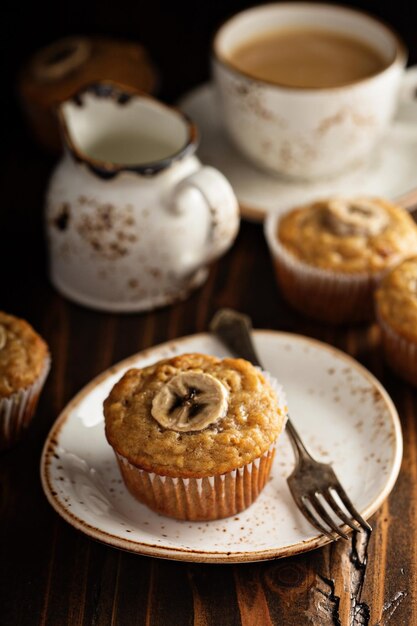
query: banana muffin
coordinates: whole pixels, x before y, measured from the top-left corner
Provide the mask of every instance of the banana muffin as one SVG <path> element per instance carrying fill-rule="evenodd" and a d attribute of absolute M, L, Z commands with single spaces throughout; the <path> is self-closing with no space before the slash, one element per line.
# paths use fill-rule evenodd
<path fill-rule="evenodd" d="M 0 311 L 0 449 L 8 448 L 18 440 L 29 424 L 34 414 L 41 390 L 49 370 L 50 362 L 48 347 L 44 341 L 25 320 L 21 319 Z"/>
<path fill-rule="evenodd" d="M 207 520 L 230 516 L 247 507 L 255 500 L 268 478 L 274 454 L 276 439 L 284 427 L 286 416 L 285 402 L 280 388 L 247 361 L 240 359 L 222 359 L 202 354 L 186 354 L 163 360 L 146 368 L 129 370 L 113 388 L 104 404 L 106 436 L 116 455 L 124 481 L 132 494 L 155 511 L 178 519 Z"/>
<path fill-rule="evenodd" d="M 397 373 L 413 385 L 417 385 L 417 256 L 403 262 L 386 275 L 375 295 L 377 320 L 381 329 L 382 344 L 387 362 Z"/>
<path fill-rule="evenodd" d="M 385 200 L 377 198 L 332 198 L 294 209 L 280 219 L 270 218 L 266 226 L 266 235 L 272 254 L 278 281 L 284 296 L 292 306 L 301 312 L 319 320 L 332 323 L 345 323 L 369 320 L 373 317 L 373 293 L 385 272 L 402 260 L 417 253 L 417 227 L 407 211 Z"/>

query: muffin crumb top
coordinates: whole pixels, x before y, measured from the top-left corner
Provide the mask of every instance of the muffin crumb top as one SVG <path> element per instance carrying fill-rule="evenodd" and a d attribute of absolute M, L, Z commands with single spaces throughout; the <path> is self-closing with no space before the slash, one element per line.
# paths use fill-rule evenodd
<path fill-rule="evenodd" d="M 331 198 L 292 210 L 280 219 L 277 235 L 279 243 L 296 258 L 318 268 L 349 273 L 374 272 L 382 271 L 407 257 L 417 253 L 417 227 L 407 211 L 385 200 L 377 198 Z"/>
<path fill-rule="evenodd" d="M 29 323 L 24 320 L 0 311 L 0 397 L 8 397 L 17 391 L 28 387 L 35 382 L 43 370 L 48 354 L 48 348 L 45 342 L 35 331 Z"/>
<path fill-rule="evenodd" d="M 201 354 L 185 354 L 161 361 L 142 369 L 130 369 L 113 388 L 104 403 L 106 436 L 113 449 L 134 465 L 163 475 L 187 477 L 201 477 L 224 473 L 243 466 L 265 453 L 278 436 L 284 426 L 286 411 L 283 401 L 259 370 L 243 359 L 223 359 Z M 220 393 L 219 384 L 224 392 Z"/>
<path fill-rule="evenodd" d="M 401 334 L 414 341 L 417 341 L 417 256 L 402 262 L 386 275 L 376 293 L 376 299 L 378 315 L 396 331 Z"/>

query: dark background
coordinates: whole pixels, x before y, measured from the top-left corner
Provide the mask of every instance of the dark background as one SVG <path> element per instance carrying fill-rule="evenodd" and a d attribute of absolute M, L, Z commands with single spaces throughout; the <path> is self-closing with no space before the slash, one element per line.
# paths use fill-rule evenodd
<path fill-rule="evenodd" d="M 85 0 L 55 0 L 21 3 L 16 0 L 7 0 L 2 5 L 2 62 L 4 66 L 2 74 L 7 84 L 13 85 L 17 70 L 27 57 L 37 49 L 61 37 L 74 34 L 100 34 L 134 39 L 145 45 L 162 76 L 160 98 L 172 101 L 189 88 L 208 78 L 209 74 L 209 55 L 211 38 L 219 24 L 232 14 L 249 6 L 261 4 L 242 0 L 103 0 L 96 2 Z M 343 3 L 370 12 L 392 25 L 402 37 L 410 52 L 410 63 L 417 63 L 417 29 L 416 8 L 414 0 L 390 0 L 383 2 L 363 0 Z M 2 102 L 8 113 L 7 133 L 22 132 L 21 120 L 13 90 L 3 89 L 1 93 Z"/>

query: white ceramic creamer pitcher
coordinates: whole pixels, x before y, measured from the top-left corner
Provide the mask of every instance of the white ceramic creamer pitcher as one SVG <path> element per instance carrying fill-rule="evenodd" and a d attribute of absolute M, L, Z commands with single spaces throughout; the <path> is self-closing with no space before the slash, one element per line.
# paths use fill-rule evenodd
<path fill-rule="evenodd" d="M 58 114 L 65 143 L 65 153 L 52 176 L 47 194 L 46 224 L 49 247 L 51 280 L 57 289 L 67 297 L 84 305 L 108 311 L 140 311 L 168 304 L 183 298 L 206 279 L 208 264 L 230 247 L 237 233 L 239 224 L 238 204 L 230 185 L 221 173 L 211 167 L 204 167 L 194 155 L 197 144 L 197 129 L 184 115 L 146 95 L 130 91 L 115 84 L 101 83 L 87 88 L 60 106 Z"/>

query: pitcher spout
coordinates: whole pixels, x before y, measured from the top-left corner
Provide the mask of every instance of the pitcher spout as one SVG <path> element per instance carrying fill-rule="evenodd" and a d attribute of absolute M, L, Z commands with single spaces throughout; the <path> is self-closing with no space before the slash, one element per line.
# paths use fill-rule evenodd
<path fill-rule="evenodd" d="M 122 172 L 131 172 L 141 176 L 153 176 L 187 156 L 194 153 L 198 144 L 198 136 L 196 126 L 183 113 L 156 100 L 147 94 L 113 82 L 101 82 L 87 86 L 58 107 L 58 116 L 63 140 L 67 150 L 77 162 L 83 163 L 96 175 L 104 179 L 110 179 Z"/>

